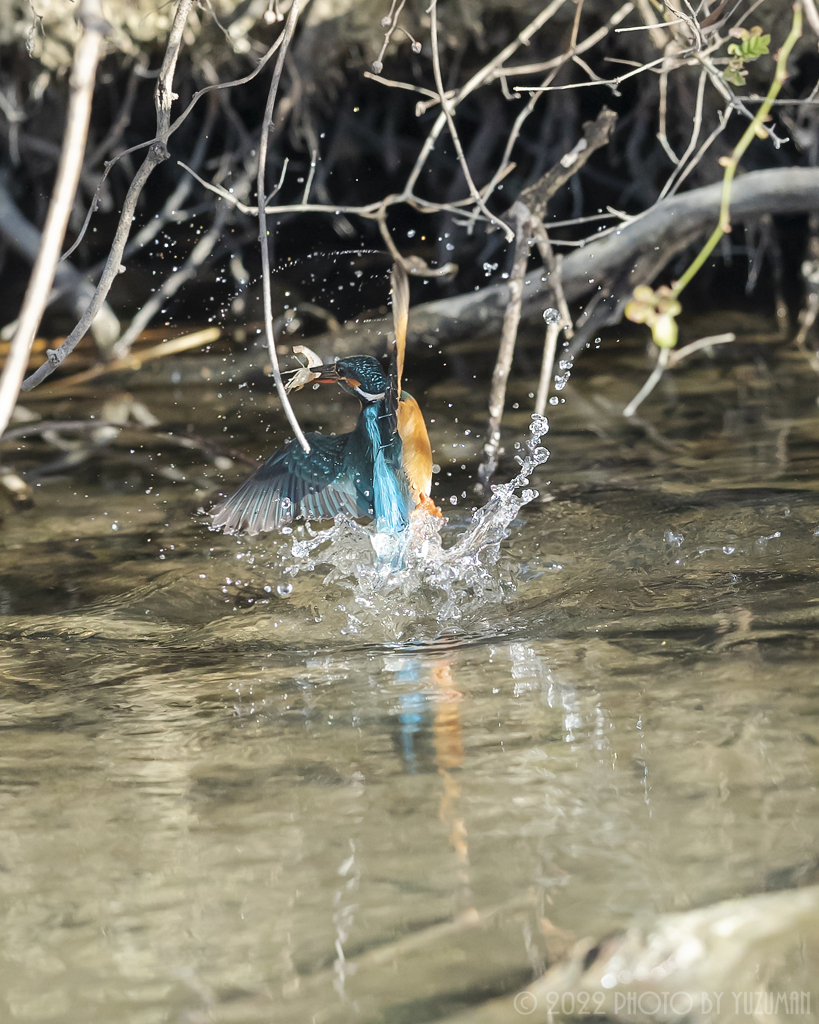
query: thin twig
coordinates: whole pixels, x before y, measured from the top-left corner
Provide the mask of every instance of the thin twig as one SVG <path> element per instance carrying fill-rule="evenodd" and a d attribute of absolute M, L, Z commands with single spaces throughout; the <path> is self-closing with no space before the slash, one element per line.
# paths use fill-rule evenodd
<path fill-rule="evenodd" d="M 81 0 L 79 15 L 82 33 L 75 52 L 70 81 L 70 94 L 61 156 L 54 188 L 43 232 L 40 251 L 34 265 L 14 336 L 0 382 L 0 436 L 6 428 L 17 400 L 37 329 L 48 299 L 82 168 L 90 118 L 96 71 L 104 41 L 110 27 L 103 17 L 99 0 Z"/>
<path fill-rule="evenodd" d="M 431 21 L 431 39 L 434 76 L 441 104 L 456 151 L 457 157 L 469 191 L 474 201 L 488 219 L 503 231 L 509 243 L 514 240 L 515 235 L 506 224 L 489 211 L 472 178 L 455 124 L 450 103 L 445 94 L 442 77 L 438 44 L 437 13 L 437 0 L 432 0 L 429 10 Z"/>
<path fill-rule="evenodd" d="M 522 46 L 528 45 L 532 37 L 543 25 L 547 23 L 567 0 L 552 0 L 512 42 L 469 79 L 450 103 L 452 110 L 456 107 L 469 95 L 487 81 L 495 70 L 502 65 Z M 412 195 L 416 184 L 436 141 L 447 122 L 447 116 L 441 111 L 430 131 L 406 183 L 402 194 L 405 198 Z"/>
<path fill-rule="evenodd" d="M 550 276 L 550 280 L 555 296 L 556 304 L 561 317 L 561 327 L 565 329 L 567 340 L 573 336 L 572 321 L 562 282 L 562 255 L 555 256 L 553 252 L 550 238 L 542 221 L 535 220 L 533 226 L 535 241 L 544 264 Z"/>
<path fill-rule="evenodd" d="M 311 160 L 309 172 L 306 182 L 302 199 L 302 203 L 305 204 L 308 202 L 310 190 L 316 169 L 318 157 L 318 152 L 317 148 L 313 148 L 311 154 Z M 281 188 L 282 181 L 280 181 L 277 191 Z"/>
<path fill-rule="evenodd" d="M 169 275 L 136 314 L 127 329 L 114 347 L 113 354 L 115 358 L 123 358 L 127 355 L 133 342 L 137 339 L 166 301 L 172 297 L 185 283 L 193 277 L 201 265 L 206 261 L 221 238 L 228 211 L 228 207 L 218 205 L 210 229 L 200 237 L 186 259 L 182 267 Z"/>
<path fill-rule="evenodd" d="M 671 54 L 669 50 L 675 45 L 671 42 L 666 51 L 666 60 L 663 65 L 659 80 L 659 94 L 660 98 L 659 109 L 659 127 L 657 138 L 669 158 L 675 166 L 679 165 L 680 161 L 670 144 L 667 137 L 667 101 L 669 68 L 665 65 L 671 62 Z"/>
<path fill-rule="evenodd" d="M 544 348 L 534 410 L 535 414 L 541 416 L 545 415 L 552 378 L 558 338 L 562 327 L 560 321 L 547 323 Z"/>
<path fill-rule="evenodd" d="M 392 0 L 391 8 L 389 14 L 382 21 L 382 25 L 386 24 L 386 30 L 384 40 L 381 49 L 377 58 L 373 63 L 373 71 L 377 73 L 383 69 L 383 59 L 391 38 L 398 25 L 398 21 L 407 0 Z"/>
<path fill-rule="evenodd" d="M 793 17 L 791 29 L 778 54 L 775 74 L 766 99 L 736 145 L 725 166 L 718 224 L 694 260 L 673 287 L 672 294 L 677 298 L 703 265 L 719 241 L 731 232 L 730 209 L 732 183 L 742 157 L 763 123 L 773 102 L 787 78 L 787 61 L 792 49 L 802 32 L 802 11 L 800 0 L 796 0 L 793 9 Z"/>
<path fill-rule="evenodd" d="M 702 116 L 704 93 L 704 87 L 707 75 L 704 68 L 699 77 L 695 108 L 695 112 L 691 137 L 685 151 L 679 159 L 674 158 L 677 165 L 667 181 L 660 194 L 658 201 L 662 200 L 671 189 L 675 178 L 685 167 L 699 139 L 702 123 Z"/>
<path fill-rule="evenodd" d="M 98 203 L 102 188 L 111 170 L 121 159 L 140 150 L 158 145 L 167 147 L 168 140 L 184 122 L 202 97 L 216 91 L 227 90 L 247 83 L 254 79 L 264 68 L 281 44 L 281 35 L 269 48 L 252 71 L 247 75 L 226 83 L 215 82 L 203 87 L 194 94 L 187 106 L 163 134 L 158 130 L 156 135 L 151 139 L 135 145 L 118 154 L 105 164 L 104 169 L 80 232 L 71 247 L 63 254 L 62 259 L 67 259 L 81 242 L 87 230 Z M 160 80 L 165 71 L 164 61 L 160 74 Z M 193 1 L 185 5 L 189 11 Z M 168 47 L 171 41 L 169 36 Z M 173 33 L 176 22 L 172 28 Z"/>
<path fill-rule="evenodd" d="M 535 403 L 535 414 L 545 415 L 551 384 L 558 337 L 563 330 L 568 341 L 573 335 L 572 322 L 570 313 L 562 284 L 562 255 L 555 256 L 546 229 L 541 220 L 535 219 L 533 225 L 535 240 L 554 292 L 560 319 L 547 325 L 541 368 Z"/>
<path fill-rule="evenodd" d="M 260 138 L 256 189 L 257 193 L 264 313 L 264 328 L 277 392 L 287 418 L 300 445 L 307 454 L 311 451 L 310 446 L 299 424 L 288 397 L 280 371 L 273 326 L 272 296 L 270 278 L 270 261 L 265 204 L 267 153 L 276 99 L 285 57 L 296 26 L 301 0 L 293 0 L 282 36 L 282 43 L 269 89 Z"/>
<path fill-rule="evenodd" d="M 730 343 L 736 341 L 736 335 L 731 332 L 719 335 L 706 337 L 691 343 L 676 351 L 668 348 L 660 349 L 657 363 L 654 369 L 638 393 L 626 407 L 623 411 L 623 416 L 629 418 L 633 416 L 641 404 L 651 393 L 659 382 L 666 370 L 675 367 L 684 359 L 695 352 L 718 345 Z"/>
<path fill-rule="evenodd" d="M 722 111 L 718 112 L 718 124 L 700 147 L 697 153 L 677 179 L 666 195 L 660 198 L 669 198 L 676 194 L 682 184 L 689 175 L 698 165 L 714 141 L 724 130 L 733 112 L 733 108 L 729 107 Z"/>
<path fill-rule="evenodd" d="M 657 23 L 656 22 L 652 24 L 646 24 L 616 29 L 618 33 L 642 31 L 654 29 Z M 665 26 L 670 26 L 675 24 L 682 23 L 684 19 L 679 19 L 672 21 L 667 21 L 662 24 Z"/>
<path fill-rule="evenodd" d="M 623 82 L 631 78 L 654 68 L 659 64 L 663 63 L 664 59 L 662 57 L 642 65 L 633 71 L 613 79 L 573 83 L 557 86 L 536 87 L 518 86 L 513 87 L 515 92 L 526 92 L 531 93 L 557 91 L 562 91 L 601 85 L 618 87 Z"/>
<path fill-rule="evenodd" d="M 390 88 L 395 88 L 418 93 L 432 99 L 436 105 L 439 100 L 438 93 L 412 83 L 401 82 L 396 80 L 388 79 L 372 72 L 364 72 L 364 76 Z"/>
<path fill-rule="evenodd" d="M 531 223 L 529 210 L 522 203 L 515 203 L 510 212 L 516 222 L 514 263 L 508 284 L 509 300 L 506 307 L 497 359 L 493 373 L 489 404 L 489 420 L 483 460 L 479 470 L 479 490 L 485 490 L 496 469 L 501 436 L 501 423 L 505 401 L 506 389 L 513 358 L 522 305 L 522 297 L 531 241 L 530 237 Z"/>
<path fill-rule="evenodd" d="M 173 79 L 181 47 L 184 28 L 194 0 L 179 0 L 155 92 L 157 132 L 144 161 L 132 182 L 126 195 L 112 246 L 104 269 L 92 299 L 84 315 L 60 347 L 49 352 L 47 361 L 22 384 L 22 391 L 30 390 L 51 374 L 73 350 L 85 334 L 105 299 L 114 280 L 120 272 L 122 258 L 141 191 L 154 169 L 169 156 L 167 142 L 171 130 L 170 115 L 173 98 Z"/>
<path fill-rule="evenodd" d="M 678 365 L 684 359 L 698 351 L 710 348 L 714 346 L 734 342 L 736 338 L 735 334 L 728 332 L 723 334 L 701 338 L 677 350 L 670 350 L 671 354 L 666 367 L 670 369 Z"/>
<path fill-rule="evenodd" d="M 627 405 L 623 411 L 623 415 L 626 419 L 632 417 L 645 399 L 654 389 L 661 379 L 669 361 L 671 349 L 666 348 L 660 349 L 657 363 L 654 369 L 632 401 Z"/>

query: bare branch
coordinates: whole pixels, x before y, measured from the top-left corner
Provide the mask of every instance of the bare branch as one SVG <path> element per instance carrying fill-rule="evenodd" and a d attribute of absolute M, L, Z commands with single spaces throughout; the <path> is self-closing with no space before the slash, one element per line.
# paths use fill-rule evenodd
<path fill-rule="evenodd" d="M 613 133 L 618 115 L 604 106 L 594 122 L 586 122 L 583 126 L 583 138 L 567 153 L 538 181 L 524 189 L 517 200 L 526 205 L 532 214 L 541 220 L 546 215 L 548 200 L 576 173 L 580 170 L 594 152 L 608 143 Z"/>
<path fill-rule="evenodd" d="M 671 189 L 675 178 L 685 167 L 699 139 L 702 123 L 702 114 L 706 73 L 704 69 L 699 76 L 694 119 L 691 137 L 684 153 L 678 160 L 675 156 L 676 167 L 668 179 L 660 194 L 658 201 L 663 199 Z"/>
<path fill-rule="evenodd" d="M 51 374 L 72 351 L 85 334 L 105 299 L 115 278 L 120 272 L 122 258 L 141 191 L 154 169 L 168 157 L 167 141 L 170 134 L 170 113 L 173 100 L 173 78 L 181 46 L 184 28 L 194 0 L 179 0 L 176 12 L 169 36 L 165 55 L 155 91 L 157 130 L 156 136 L 144 161 L 128 189 L 113 243 L 104 269 L 91 302 L 85 314 L 59 348 L 49 352 L 48 361 L 23 382 L 22 391 L 30 390 Z"/>
<path fill-rule="evenodd" d="M 628 418 L 634 416 L 637 410 L 642 403 L 651 393 L 662 378 L 669 361 L 671 349 L 666 348 L 660 349 L 656 366 L 635 397 L 623 410 L 623 417 Z"/>
<path fill-rule="evenodd" d="M 285 57 L 299 14 L 300 0 L 293 0 L 282 37 L 282 44 L 269 89 L 260 138 L 256 189 L 258 206 L 259 236 L 261 256 L 265 332 L 276 388 L 283 408 L 298 441 L 305 452 L 310 452 L 310 446 L 300 426 L 293 410 L 283 382 L 279 366 L 273 327 L 272 296 L 270 281 L 270 262 L 265 204 L 267 152 L 276 99 Z"/>
<path fill-rule="evenodd" d="M 510 211 L 516 222 L 514 265 L 508 283 L 509 300 L 505 311 L 497 359 L 492 378 L 489 406 L 489 422 L 483 460 L 479 470 L 479 489 L 485 490 L 496 469 L 501 436 L 501 423 L 504 407 L 507 383 L 512 362 L 521 312 L 524 283 L 530 248 L 531 220 L 529 210 L 521 203 L 515 203 Z"/>
<path fill-rule="evenodd" d="M 197 271 L 210 256 L 221 237 L 228 211 L 224 205 L 217 208 L 211 228 L 200 237 L 188 256 L 183 266 L 168 276 L 133 318 L 128 328 L 114 347 L 113 354 L 117 359 L 126 357 L 131 346 L 167 300 L 173 296 Z"/>
<path fill-rule="evenodd" d="M 559 334 L 562 330 L 566 339 L 570 339 L 573 333 L 571 316 L 562 284 L 562 255 L 554 255 L 548 234 L 542 222 L 536 219 L 533 224 L 535 240 L 544 265 L 549 275 L 549 282 L 554 291 L 557 306 L 560 316 L 558 320 L 548 320 L 538 387 L 535 403 L 535 413 L 539 415 L 545 414 L 553 373 L 554 362 Z"/>
<path fill-rule="evenodd" d="M 667 348 L 660 349 L 657 364 L 639 392 L 623 411 L 623 417 L 632 418 L 641 404 L 651 393 L 659 382 L 665 371 L 677 365 L 686 357 L 696 352 L 718 345 L 734 342 L 737 337 L 732 333 L 725 333 L 720 335 L 705 337 L 687 345 L 677 351 Z"/>
<path fill-rule="evenodd" d="M 269 60 L 276 52 L 281 44 L 281 35 L 269 48 L 257 65 L 247 76 L 224 83 L 214 82 L 196 91 L 185 109 L 167 129 L 164 134 L 158 130 L 154 138 L 135 145 L 119 153 L 106 164 L 80 232 L 71 247 L 63 254 L 62 259 L 68 258 L 82 241 L 97 206 L 103 185 L 113 167 L 123 158 L 140 150 L 157 145 L 167 147 L 168 140 L 184 122 L 202 97 L 211 93 L 233 88 L 250 82 L 263 70 Z M 163 61 L 160 78 L 166 67 Z"/>
<path fill-rule="evenodd" d="M 540 12 L 524 30 L 494 58 L 472 76 L 458 92 L 457 97 L 449 103 L 451 108 L 455 108 L 469 95 L 488 80 L 493 71 L 505 63 L 520 47 L 528 44 L 532 37 L 564 4 L 567 0 L 553 0 L 550 4 Z M 447 122 L 447 116 L 442 111 L 436 120 L 425 142 L 405 185 L 403 195 L 407 197 L 411 196 L 423 168 L 440 134 Z"/>
<path fill-rule="evenodd" d="M 468 188 L 474 201 L 488 219 L 503 231 L 509 241 L 514 240 L 514 234 L 505 223 L 491 213 L 485 203 L 472 178 L 455 124 L 450 103 L 445 94 L 442 78 L 438 45 L 437 20 L 437 0 L 432 0 L 429 10 L 431 18 L 431 35 L 434 75 L 439 94 L 441 104 L 456 151 L 457 157 Z"/>
<path fill-rule="evenodd" d="M 109 25 L 103 18 L 99 0 L 82 0 L 79 11 L 82 34 L 76 48 L 71 74 L 70 93 L 61 158 L 42 238 L 41 248 L 33 268 L 14 336 L 0 382 L 0 436 L 6 428 L 18 396 L 36 332 L 47 302 L 82 168 L 90 118 L 96 70 Z"/>
<path fill-rule="evenodd" d="M 653 69 L 659 64 L 663 63 L 665 58 L 658 58 L 653 61 L 642 65 L 633 71 L 613 79 L 581 82 L 557 86 L 545 86 L 537 87 L 515 86 L 513 91 L 518 92 L 538 93 L 554 91 L 562 91 L 601 85 L 618 87 L 623 82 L 635 76 Z"/>

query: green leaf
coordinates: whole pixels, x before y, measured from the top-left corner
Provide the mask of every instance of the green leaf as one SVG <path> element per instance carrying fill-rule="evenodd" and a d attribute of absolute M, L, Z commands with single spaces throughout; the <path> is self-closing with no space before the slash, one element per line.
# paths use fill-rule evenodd
<path fill-rule="evenodd" d="M 741 56 L 745 62 L 753 61 L 769 53 L 769 45 L 772 37 L 768 34 L 752 34 L 746 39 L 742 40 L 740 46 Z"/>

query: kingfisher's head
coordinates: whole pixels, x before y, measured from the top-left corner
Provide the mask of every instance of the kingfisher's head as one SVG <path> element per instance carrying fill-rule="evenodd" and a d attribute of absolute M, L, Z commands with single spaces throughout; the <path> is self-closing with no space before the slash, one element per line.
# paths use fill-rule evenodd
<path fill-rule="evenodd" d="M 341 359 L 331 364 L 309 367 L 311 371 L 320 375 L 314 379 L 315 383 L 337 383 L 346 391 L 355 395 L 365 404 L 373 404 L 385 398 L 389 385 L 389 381 L 380 364 L 374 357 L 361 355 Z"/>

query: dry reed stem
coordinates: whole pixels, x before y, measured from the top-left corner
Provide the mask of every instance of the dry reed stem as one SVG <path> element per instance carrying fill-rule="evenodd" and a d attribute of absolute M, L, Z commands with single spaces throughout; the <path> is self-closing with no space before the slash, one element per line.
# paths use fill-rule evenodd
<path fill-rule="evenodd" d="M 105 364 L 99 365 L 53 382 L 46 387 L 49 395 L 63 390 L 67 390 L 96 378 L 118 372 L 139 370 L 145 363 L 199 348 L 219 340 L 222 336 L 222 328 L 210 327 L 180 337 L 174 338 L 137 353 L 131 353 Z"/>

